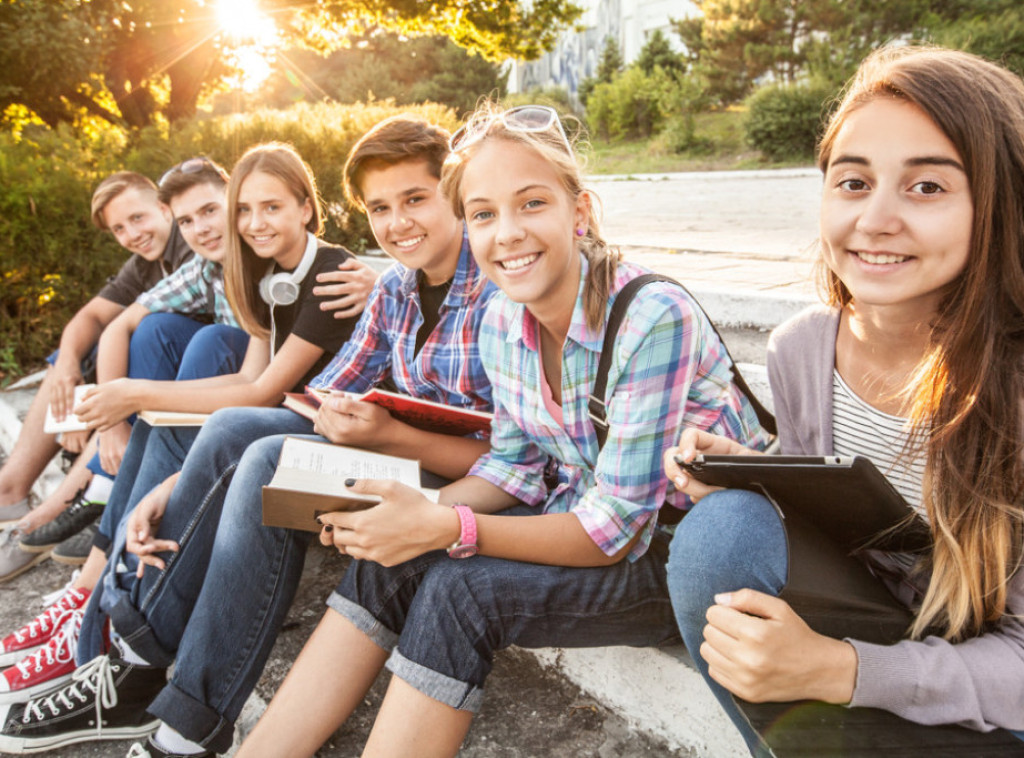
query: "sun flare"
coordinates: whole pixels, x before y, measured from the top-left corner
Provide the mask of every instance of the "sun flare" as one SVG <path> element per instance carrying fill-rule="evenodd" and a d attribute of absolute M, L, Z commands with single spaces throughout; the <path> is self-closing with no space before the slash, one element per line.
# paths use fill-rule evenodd
<path fill-rule="evenodd" d="M 216 0 L 216 18 L 228 42 L 224 51 L 228 64 L 237 70 L 237 75 L 229 78 L 229 83 L 246 91 L 255 91 L 272 73 L 272 65 L 279 42 L 277 28 L 272 19 L 260 9 L 258 0 Z"/>
<path fill-rule="evenodd" d="M 277 29 L 272 19 L 260 9 L 258 0 L 216 0 L 216 16 L 220 26 L 234 41 L 251 43 L 259 45 L 271 44 L 277 36 Z"/>

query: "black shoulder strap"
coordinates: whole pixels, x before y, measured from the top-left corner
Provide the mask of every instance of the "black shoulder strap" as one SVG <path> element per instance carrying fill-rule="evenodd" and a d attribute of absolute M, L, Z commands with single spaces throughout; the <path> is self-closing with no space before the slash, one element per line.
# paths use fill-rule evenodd
<path fill-rule="evenodd" d="M 695 303 L 700 304 L 684 285 L 672 278 L 661 274 L 652 273 L 639 276 L 628 282 L 617 294 L 606 326 L 605 336 L 595 381 L 589 400 L 589 413 L 599 444 L 599 448 L 603 448 L 608 432 L 606 401 L 608 373 L 618 332 L 629 305 L 639 289 L 652 282 L 660 281 L 676 285 L 685 291 Z M 725 343 L 709 316 L 708 321 L 723 347 L 730 362 L 734 383 L 750 402 L 762 427 L 774 436 L 777 432 L 774 416 L 765 408 L 751 390 L 742 376 Z"/>

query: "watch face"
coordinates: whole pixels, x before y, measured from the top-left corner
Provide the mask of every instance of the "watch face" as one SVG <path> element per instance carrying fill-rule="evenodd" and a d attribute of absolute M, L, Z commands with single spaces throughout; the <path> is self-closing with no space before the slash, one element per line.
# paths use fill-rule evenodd
<path fill-rule="evenodd" d="M 449 550 L 448 554 L 450 558 L 457 559 L 467 558 L 476 555 L 478 551 L 477 545 L 473 544 L 468 545 L 459 545 Z"/>

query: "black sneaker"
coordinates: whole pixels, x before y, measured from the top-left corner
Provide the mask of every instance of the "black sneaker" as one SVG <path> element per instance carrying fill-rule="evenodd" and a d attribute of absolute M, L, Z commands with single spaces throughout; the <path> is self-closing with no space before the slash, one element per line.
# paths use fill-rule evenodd
<path fill-rule="evenodd" d="M 98 525 L 94 523 L 86 526 L 83 530 L 60 543 L 50 555 L 53 560 L 66 565 L 80 566 L 86 562 L 91 552 L 95 536 L 98 531 Z"/>
<path fill-rule="evenodd" d="M 120 651 L 114 646 L 109 654 L 100 656 L 76 670 L 70 683 L 37 698 L 8 706 L 2 716 L 3 727 L 0 731 L 0 752 L 22 754 L 41 752 L 59 747 L 88 741 L 145 737 L 159 726 L 159 720 L 146 713 L 146 709 L 166 683 L 166 669 L 133 665 L 119 658 Z"/>
<path fill-rule="evenodd" d="M 216 758 L 216 753 L 205 751 L 201 753 L 184 754 L 167 752 L 156 744 L 151 735 L 144 746 L 142 743 L 134 743 L 129 750 L 126 758 Z"/>
<path fill-rule="evenodd" d="M 105 507 L 105 503 L 97 503 L 85 500 L 85 486 L 68 502 L 69 506 L 50 522 L 41 526 L 22 538 L 21 549 L 27 552 L 42 552 L 50 549 L 78 533 L 87 526 L 100 518 Z"/>

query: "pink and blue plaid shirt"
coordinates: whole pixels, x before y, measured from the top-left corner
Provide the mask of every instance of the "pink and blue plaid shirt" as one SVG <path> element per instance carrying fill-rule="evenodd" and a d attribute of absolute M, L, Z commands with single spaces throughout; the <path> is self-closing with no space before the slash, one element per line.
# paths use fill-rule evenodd
<path fill-rule="evenodd" d="M 464 236 L 458 264 L 448 293 L 440 308 L 438 322 L 418 354 L 414 355 L 416 336 L 423 319 L 418 289 L 418 272 L 397 263 L 382 274 L 370 297 L 353 335 L 321 373 L 310 383 L 311 387 L 362 392 L 390 378 L 398 392 L 452 406 L 489 411 L 492 407 L 490 383 L 481 363 L 477 335 L 488 302 L 497 290 L 481 273 L 471 254 L 468 239 Z"/>
<path fill-rule="evenodd" d="M 619 551 L 641 530 L 643 534 L 628 554 L 631 561 L 645 554 L 657 523 L 656 512 L 665 500 L 668 483 L 661 468 L 663 451 L 676 442 L 683 424 L 701 427 L 759 449 L 768 441 L 747 399 L 732 385 L 730 363 L 704 312 L 680 287 L 660 282 L 649 284 L 634 298 L 622 323 L 607 381 L 612 393 L 607 400 L 608 438 L 601 452 L 588 414 L 588 396 L 594 383 L 604 334 L 586 327 L 582 293 L 588 265 L 584 257 L 580 287 L 562 357 L 562 394 L 563 428 L 544 407 L 540 384 L 540 364 L 534 319 L 526 309 L 499 293 L 491 302 L 481 328 L 480 347 L 484 367 L 491 381 L 495 405 L 490 452 L 481 457 L 470 471 L 544 513 L 573 512 L 596 544 L 609 556 Z M 619 266 L 613 294 L 647 269 L 624 262 Z M 549 456 L 559 463 L 559 485 L 549 494 L 542 475 Z M 678 507 L 689 507 L 686 497 L 672 491 L 668 501 Z"/>

